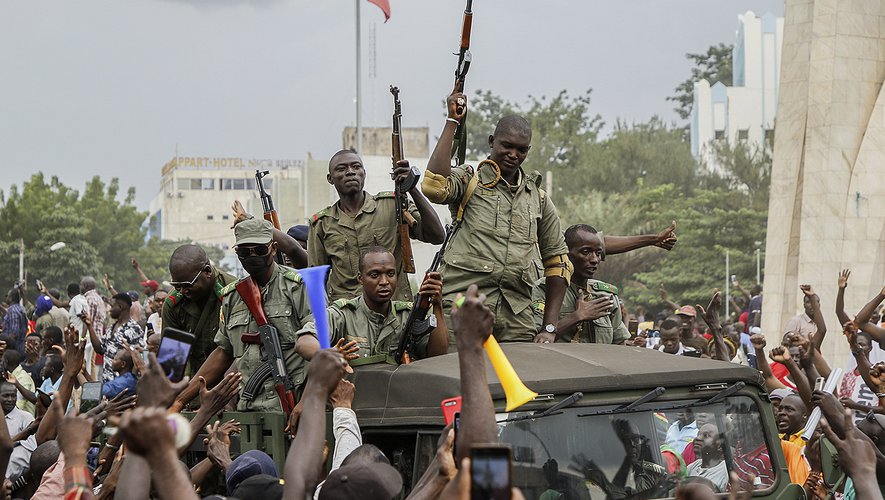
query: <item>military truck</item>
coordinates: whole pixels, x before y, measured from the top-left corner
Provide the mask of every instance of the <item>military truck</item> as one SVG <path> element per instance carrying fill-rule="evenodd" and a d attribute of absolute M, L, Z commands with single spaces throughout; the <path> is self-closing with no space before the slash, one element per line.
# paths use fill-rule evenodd
<path fill-rule="evenodd" d="M 679 421 L 693 421 L 708 434 L 714 429 L 723 462 L 706 470 L 706 479 L 695 479 L 725 490 L 722 478 L 734 470 L 754 491 L 754 498 L 788 499 L 805 497 L 799 485 L 791 485 L 773 414 L 759 374 L 755 369 L 714 360 L 674 356 L 647 349 L 620 346 L 557 343 L 553 344 L 504 344 L 502 348 L 524 384 L 539 395 L 531 401 L 509 413 L 504 410 L 507 397 L 489 362 L 486 366 L 496 413 L 500 441 L 512 446 L 512 481 L 530 500 L 542 498 L 584 499 L 671 498 L 674 475 L 702 452 L 680 436 Z M 432 460 L 444 419 L 439 403 L 460 393 L 458 354 L 449 354 L 401 366 L 379 365 L 360 366 L 355 375 L 357 390 L 354 406 L 365 441 L 379 446 L 401 472 L 409 490 Z"/>

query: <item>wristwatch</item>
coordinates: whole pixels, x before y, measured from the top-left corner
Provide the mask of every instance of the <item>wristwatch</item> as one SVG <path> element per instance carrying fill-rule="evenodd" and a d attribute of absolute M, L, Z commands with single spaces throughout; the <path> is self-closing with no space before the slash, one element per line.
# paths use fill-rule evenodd
<path fill-rule="evenodd" d="M 556 326 L 555 325 L 551 323 L 552 324 L 546 324 L 543 329 L 544 332 L 552 334 L 555 334 L 556 330 Z"/>

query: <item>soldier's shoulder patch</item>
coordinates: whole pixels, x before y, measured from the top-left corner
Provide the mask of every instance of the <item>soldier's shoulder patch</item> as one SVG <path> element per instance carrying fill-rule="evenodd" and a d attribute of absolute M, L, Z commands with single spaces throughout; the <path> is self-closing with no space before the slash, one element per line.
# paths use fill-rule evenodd
<path fill-rule="evenodd" d="M 282 273 L 283 277 L 291 281 L 296 282 L 302 282 L 302 278 L 300 274 L 296 270 L 292 269 L 288 269 Z"/>
<path fill-rule="evenodd" d="M 329 214 L 329 208 L 327 207 L 314 214 L 314 215 L 310 217 L 310 220 L 311 224 L 315 223 L 319 220 L 325 217 Z"/>
<path fill-rule="evenodd" d="M 539 314 L 543 314 L 545 309 L 545 301 L 534 301 L 531 305 L 532 308 L 534 312 Z"/>
<path fill-rule="evenodd" d="M 618 295 L 619 291 L 618 287 L 614 285 L 605 282 L 594 280 L 591 284 L 592 289 L 596 291 L 606 292 L 610 293 L 614 295 Z"/>
<path fill-rule="evenodd" d="M 543 181 L 543 177 L 539 171 L 535 170 L 530 173 L 527 177 L 528 181 L 536 185 L 534 186 L 540 187 Z"/>
<path fill-rule="evenodd" d="M 395 311 L 398 312 L 403 311 L 407 311 L 411 310 L 413 306 L 413 302 L 399 301 L 393 301 L 393 306 Z"/>
<path fill-rule="evenodd" d="M 377 193 L 375 196 L 376 199 L 387 198 L 394 198 L 395 196 L 395 192 L 393 191 L 384 191 Z"/>
<path fill-rule="evenodd" d="M 173 293 L 168 294 L 163 307 L 175 307 L 184 299 L 180 292 L 176 291 L 171 292 Z"/>
<path fill-rule="evenodd" d="M 350 309 L 356 308 L 357 304 L 357 298 L 349 299 L 345 298 L 341 298 L 332 302 L 332 306 L 339 309 L 348 308 L 352 308 Z"/>
<path fill-rule="evenodd" d="M 236 286 L 237 282 L 231 282 L 223 287 L 220 292 L 220 297 L 224 297 L 229 294 L 236 289 Z"/>

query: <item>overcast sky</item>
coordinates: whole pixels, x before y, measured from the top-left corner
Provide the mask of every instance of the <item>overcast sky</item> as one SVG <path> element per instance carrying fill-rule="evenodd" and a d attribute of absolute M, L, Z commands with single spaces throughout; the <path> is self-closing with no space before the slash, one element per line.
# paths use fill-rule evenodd
<path fill-rule="evenodd" d="M 0 9 L 0 187 L 5 190 L 39 170 L 79 189 L 94 174 L 120 177 L 122 185 L 137 187 L 137 204 L 143 209 L 159 190 L 160 169 L 177 151 L 183 156 L 303 159 L 308 152 L 323 159 L 341 147 L 342 128 L 354 124 L 355 68 L 354 0 L 42 0 L 4 2 Z M 783 15 L 783 0 L 475 0 L 472 45 L 473 59 L 466 90 L 488 89 L 508 99 L 522 101 L 529 95 L 550 96 L 565 88 L 575 95 L 593 88 L 593 108 L 610 124 L 617 118 L 638 122 L 657 114 L 674 121 L 673 103 L 665 100 L 689 73 L 685 52 L 701 52 L 714 43 L 733 43 L 738 14 L 750 10 Z M 392 107 L 388 85 L 400 86 L 405 126 L 430 126 L 432 139 L 442 126 L 442 100 L 451 89 L 464 0 L 392 0 L 392 18 L 385 24 L 380 9 L 363 1 L 363 126 L 388 126 Z M 369 37 L 375 31 L 374 52 Z"/>

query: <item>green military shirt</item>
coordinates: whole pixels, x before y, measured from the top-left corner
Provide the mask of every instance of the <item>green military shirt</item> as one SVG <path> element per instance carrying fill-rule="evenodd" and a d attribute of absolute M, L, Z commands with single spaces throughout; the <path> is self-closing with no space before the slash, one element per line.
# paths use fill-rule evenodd
<path fill-rule="evenodd" d="M 308 297 L 299 274 L 293 269 L 275 264 L 274 276 L 261 290 L 264 311 L 269 321 L 277 330 L 287 371 L 296 388 L 303 384 L 306 373 L 306 362 L 295 351 L 296 332 L 311 318 Z M 238 369 L 242 373 L 244 386 L 248 384 L 252 373 L 262 364 L 263 346 L 259 344 L 245 344 L 241 338 L 244 333 L 257 333 L 258 327 L 246 305 L 235 288 L 235 283 L 231 283 L 224 290 L 220 324 L 215 339 L 216 344 L 235 358 Z M 257 391 L 255 399 L 250 402 L 241 397 L 237 407 L 237 411 L 281 411 L 281 407 L 274 389 L 274 379 L 270 376 Z"/>
<path fill-rule="evenodd" d="M 396 220 L 396 199 L 393 192 L 382 192 L 375 195 L 366 194 L 364 203 L 360 211 L 353 218 L 341 209 L 338 202 L 311 217 L 308 236 L 308 266 L 331 265 L 327 286 L 330 300 L 354 298 L 362 292 L 357 280 L 360 253 L 369 247 L 377 245 L 386 248 L 393 253 L 398 271 L 398 284 L 393 298 L 410 302 L 413 298 L 408 276 L 402 269 L 402 252 Z M 410 200 L 409 211 L 417 222 L 410 229 L 410 237 L 426 242 L 420 215 L 415 205 Z"/>
<path fill-rule="evenodd" d="M 532 314 L 528 309 L 532 302 L 532 287 L 543 275 L 543 260 L 568 253 L 556 208 L 540 187 L 541 175 L 537 171 L 528 176 L 520 169 L 518 183 L 513 187 L 503 180 L 491 187 L 482 186 L 494 182 L 494 174 L 489 167 L 479 171 L 480 181 L 465 208 L 462 225 L 445 254 L 442 267 L 444 303 L 448 306 L 456 294 L 465 292 L 469 284 L 476 284 L 492 301 L 498 293 L 516 315 L 527 315 L 527 321 L 499 330 L 496 324 L 495 336 L 500 341 L 531 341 L 534 337 Z M 454 215 L 475 171 L 470 165 L 453 168 L 447 180 L 447 195 L 445 201 Z"/>
<path fill-rule="evenodd" d="M 174 291 L 168 295 L 162 310 L 162 325 L 188 332 L 195 336 L 195 343 L 191 350 L 189 359 L 190 373 L 195 373 L 215 348 L 214 337 L 219 325 L 219 312 L 222 301 L 222 290 L 237 279 L 213 266 L 213 273 L 215 280 L 213 292 L 209 294 L 205 304 L 201 307 L 193 301 L 189 300 L 178 291 Z"/>
<path fill-rule="evenodd" d="M 351 299 L 339 299 L 328 307 L 330 344 L 334 345 L 340 338 L 348 342 L 355 339 L 360 349 L 357 354 L 364 359 L 378 355 L 385 357 L 376 361 L 391 361 L 398 347 L 403 329 L 412 308 L 412 302 L 392 301 L 388 315 L 381 315 L 369 309 L 362 296 Z M 410 353 L 416 358 L 425 358 L 430 335 L 425 335 L 417 341 L 417 353 Z M 298 332 L 299 336 L 307 334 L 316 336 L 316 325 L 311 321 Z M 358 360 L 354 360 L 353 365 L 361 364 Z"/>
<path fill-rule="evenodd" d="M 589 279 L 585 287 L 580 287 L 571 281 L 565 294 L 560 312 L 560 319 L 576 310 L 578 301 L 581 297 L 583 292 L 588 292 L 590 300 L 605 296 L 613 296 L 614 307 L 609 315 L 590 321 L 584 321 L 577 324 L 574 332 L 564 332 L 557 338 L 557 342 L 575 342 L 586 343 L 619 344 L 630 337 L 629 331 L 623 322 L 620 301 L 618 297 L 618 287 L 598 280 Z M 533 291 L 533 306 L 536 326 L 540 329 L 543 325 L 543 317 L 545 301 L 545 283 L 543 279 L 538 281 Z"/>

